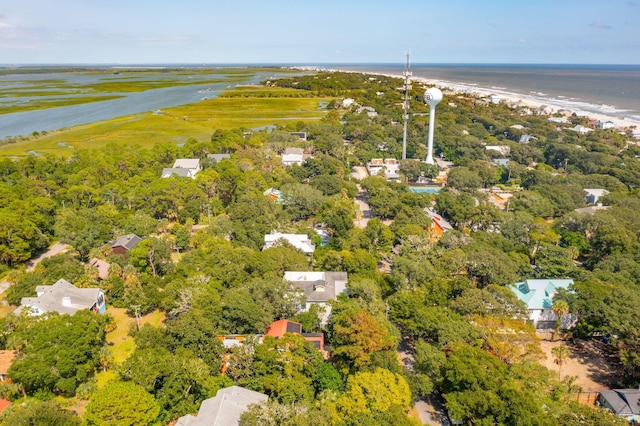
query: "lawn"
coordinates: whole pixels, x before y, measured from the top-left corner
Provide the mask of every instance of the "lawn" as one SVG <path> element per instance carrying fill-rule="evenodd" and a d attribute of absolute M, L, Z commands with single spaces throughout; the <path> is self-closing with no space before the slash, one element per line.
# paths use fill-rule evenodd
<path fill-rule="evenodd" d="M 115 329 L 107 334 L 107 342 L 111 349 L 114 359 L 114 363 L 121 363 L 132 353 L 135 348 L 133 337 L 128 334 L 130 329 L 135 326 L 137 320 L 128 316 L 125 308 L 119 308 L 109 307 L 107 312 L 113 317 L 116 325 Z M 140 317 L 140 325 L 149 324 L 156 327 L 162 326 L 165 316 L 164 312 L 154 311 L 144 316 Z"/>
<path fill-rule="evenodd" d="M 241 88 L 242 97 L 223 97 L 202 101 L 197 103 L 170 108 L 154 113 L 149 112 L 60 130 L 12 144 L 0 146 L 0 157 L 17 156 L 26 156 L 33 152 L 40 154 L 68 155 L 72 148 L 90 149 L 103 147 L 109 142 L 115 142 L 122 145 L 150 147 L 159 142 L 183 143 L 192 138 L 199 140 L 208 140 L 216 129 L 246 128 L 250 129 L 272 125 L 283 125 L 292 121 L 315 121 L 324 117 L 326 110 L 320 106 L 329 102 L 332 98 L 306 97 L 292 97 L 292 89 L 262 87 L 258 89 Z M 258 96 L 250 96 L 251 90 L 259 91 Z M 272 97 L 268 93 L 276 95 L 284 95 L 284 97 Z"/>

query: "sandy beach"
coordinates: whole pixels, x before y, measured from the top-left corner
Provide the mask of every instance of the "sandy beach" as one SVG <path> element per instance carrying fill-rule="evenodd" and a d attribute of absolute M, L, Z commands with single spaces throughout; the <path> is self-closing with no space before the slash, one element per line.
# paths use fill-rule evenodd
<path fill-rule="evenodd" d="M 560 100 L 552 98 L 545 98 L 545 94 L 539 93 L 528 95 L 518 94 L 506 91 L 500 88 L 483 88 L 472 84 L 458 83 L 439 80 L 432 80 L 421 78 L 412 78 L 412 80 L 429 85 L 433 85 L 443 90 L 448 90 L 458 93 L 462 93 L 480 97 L 487 97 L 491 95 L 495 95 L 501 98 L 503 102 L 511 104 L 519 104 L 534 109 L 546 106 L 551 108 L 552 114 L 562 110 L 570 111 L 576 115 L 604 122 L 609 121 L 613 122 L 615 127 L 620 130 L 636 126 L 636 132 L 640 131 L 640 120 L 635 120 L 624 117 L 594 112 L 581 109 L 582 104 L 568 100 Z M 404 78 L 401 76 L 393 76 L 397 78 Z"/>
<path fill-rule="evenodd" d="M 566 98 L 549 96 L 545 93 L 533 92 L 528 94 L 514 93 L 500 87 L 482 87 L 475 84 L 424 78 L 415 76 L 410 78 L 410 82 L 436 86 L 445 92 L 445 100 L 448 92 L 470 95 L 480 98 L 486 98 L 491 95 L 498 96 L 503 103 L 516 104 L 535 110 L 546 105 L 551 111 L 550 116 L 562 110 L 571 112 L 579 116 L 603 122 L 610 121 L 614 123 L 614 128 L 620 130 L 631 129 L 634 136 L 640 140 L 640 118 L 635 116 L 630 117 L 626 116 L 614 106 L 589 104 Z M 404 75 L 335 69 L 325 69 L 314 67 L 300 67 L 300 69 L 310 69 L 334 72 L 360 72 L 372 75 L 381 75 L 393 78 L 404 79 Z"/>

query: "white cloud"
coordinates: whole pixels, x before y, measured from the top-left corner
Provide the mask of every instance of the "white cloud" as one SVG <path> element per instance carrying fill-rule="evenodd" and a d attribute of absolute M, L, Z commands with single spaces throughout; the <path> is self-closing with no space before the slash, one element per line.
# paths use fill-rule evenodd
<path fill-rule="evenodd" d="M 525 38 L 520 38 L 519 40 L 518 38 L 518 43 L 523 44 L 527 44 L 527 40 L 523 39 Z"/>
<path fill-rule="evenodd" d="M 595 28 L 608 30 L 612 28 L 611 26 L 603 23 L 597 22 L 590 24 L 590 26 Z"/>

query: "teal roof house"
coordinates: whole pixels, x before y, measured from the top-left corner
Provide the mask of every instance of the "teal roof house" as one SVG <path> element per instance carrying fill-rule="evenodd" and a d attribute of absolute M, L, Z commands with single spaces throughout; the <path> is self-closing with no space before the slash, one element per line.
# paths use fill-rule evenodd
<path fill-rule="evenodd" d="M 554 296 L 560 288 L 568 290 L 573 283 L 573 279 L 530 279 L 523 282 L 516 283 L 510 287 L 517 297 L 527 305 L 530 319 L 537 328 L 553 328 L 557 320 L 557 316 L 552 309 Z M 561 328 L 568 328 L 574 324 L 577 318 L 571 315 L 565 315 L 562 321 Z"/>

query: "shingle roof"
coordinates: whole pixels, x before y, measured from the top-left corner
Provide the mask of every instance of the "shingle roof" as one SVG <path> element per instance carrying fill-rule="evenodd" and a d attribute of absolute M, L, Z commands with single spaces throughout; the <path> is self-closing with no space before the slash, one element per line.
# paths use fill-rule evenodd
<path fill-rule="evenodd" d="M 230 159 L 230 154 L 209 154 L 208 153 L 207 158 L 214 159 L 217 161 L 215 162 L 219 162 L 225 159 Z"/>
<path fill-rule="evenodd" d="M 626 417 L 640 414 L 640 389 L 615 389 L 600 392 L 601 397 L 611 406 L 615 414 Z"/>
<path fill-rule="evenodd" d="M 163 168 L 161 176 L 163 178 L 172 177 L 170 176 L 175 175 L 181 177 L 191 177 L 192 175 L 190 171 L 190 169 L 184 168 Z"/>
<path fill-rule="evenodd" d="M 345 292 L 348 276 L 347 272 L 334 272 L 286 271 L 284 275 L 284 279 L 291 282 L 297 287 L 301 289 L 306 297 L 308 302 L 313 303 L 322 302 L 326 302 L 330 300 L 334 300 L 340 293 Z"/>
<path fill-rule="evenodd" d="M 200 165 L 200 160 L 198 159 L 176 159 L 174 163 L 173 168 L 198 169 L 199 169 Z"/>
<path fill-rule="evenodd" d="M 40 286 L 36 287 L 37 297 L 24 297 L 21 301 L 21 306 L 36 308 L 40 311 L 45 312 L 57 312 L 61 314 L 73 314 L 79 310 L 92 308 L 96 303 L 98 297 L 102 290 L 98 288 L 78 288 L 73 285 L 64 279 L 60 279 L 53 286 Z"/>
<path fill-rule="evenodd" d="M 143 239 L 134 234 L 127 234 L 117 238 L 111 245 L 112 248 L 117 247 L 123 247 L 128 250 L 129 250 L 136 246 Z"/>
<path fill-rule="evenodd" d="M 249 405 L 262 402 L 268 399 L 267 395 L 237 386 L 232 386 L 218 391 L 215 397 L 203 401 L 197 416 L 189 415 L 179 418 L 175 426 L 231 426 L 238 425 L 241 414 L 246 411 Z"/>
<path fill-rule="evenodd" d="M 573 283 L 573 279 L 532 279 L 517 283 L 511 287 L 518 298 L 526 304 L 529 309 L 547 309 L 552 308 L 553 304 L 552 298 L 559 288 L 567 289 Z"/>

